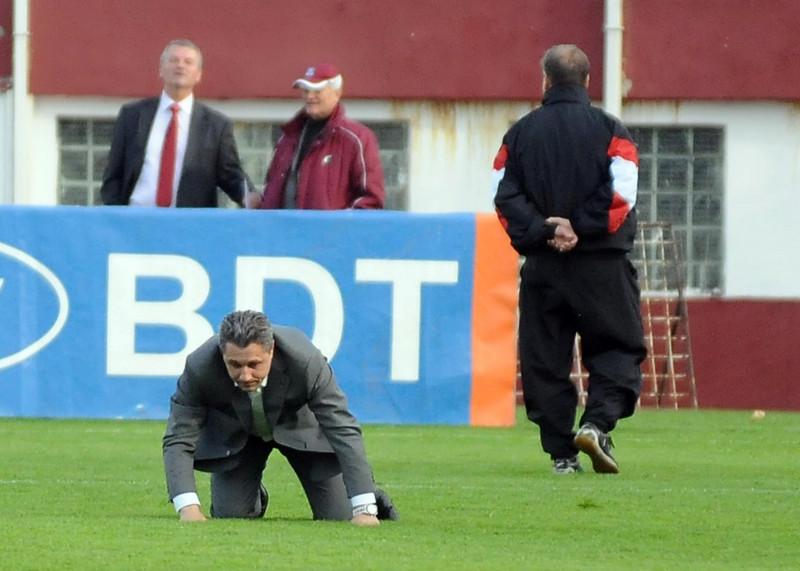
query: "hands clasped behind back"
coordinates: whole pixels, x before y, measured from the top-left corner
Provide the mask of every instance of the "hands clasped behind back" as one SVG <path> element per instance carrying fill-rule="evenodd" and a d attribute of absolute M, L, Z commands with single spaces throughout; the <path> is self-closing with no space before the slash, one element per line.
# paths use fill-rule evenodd
<path fill-rule="evenodd" d="M 556 225 L 554 237 L 546 243 L 560 253 L 565 253 L 570 251 L 578 244 L 578 238 L 573 229 L 569 220 L 561 217 L 550 217 L 545 222 Z"/>

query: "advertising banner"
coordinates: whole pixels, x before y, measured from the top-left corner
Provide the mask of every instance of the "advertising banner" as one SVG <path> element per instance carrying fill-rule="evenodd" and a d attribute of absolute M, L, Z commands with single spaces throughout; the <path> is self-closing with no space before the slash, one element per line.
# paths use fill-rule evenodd
<path fill-rule="evenodd" d="M 515 395 L 515 337 L 517 259 L 494 216 L 477 214 L 427 215 L 376 211 L 251 211 L 216 209 L 175 209 L 0 206 L 0 415 L 41 417 L 164 418 L 186 355 L 213 335 L 222 317 L 234 309 L 265 310 L 273 323 L 297 327 L 306 333 L 329 360 L 356 416 L 364 423 L 393 423 L 503 425 L 513 424 Z"/>

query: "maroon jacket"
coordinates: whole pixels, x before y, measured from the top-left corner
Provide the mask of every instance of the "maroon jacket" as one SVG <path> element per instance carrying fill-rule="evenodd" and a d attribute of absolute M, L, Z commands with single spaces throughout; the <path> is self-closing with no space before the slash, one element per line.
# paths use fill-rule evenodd
<path fill-rule="evenodd" d="M 297 193 L 297 209 L 331 210 L 356 208 L 361 209 L 383 209 L 385 195 L 383 174 L 376 137 L 371 129 L 345 116 L 343 105 L 339 103 L 322 131 L 311 144 L 307 154 L 300 166 Z M 283 133 L 277 144 L 267 173 L 261 207 L 265 209 L 283 209 L 285 183 L 307 114 L 302 109 L 293 119 L 282 127 Z"/>

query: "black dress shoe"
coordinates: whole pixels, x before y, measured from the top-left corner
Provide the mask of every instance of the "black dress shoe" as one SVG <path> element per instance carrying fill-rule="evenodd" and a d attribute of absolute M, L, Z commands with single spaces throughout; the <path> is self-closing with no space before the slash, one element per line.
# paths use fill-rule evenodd
<path fill-rule="evenodd" d="M 375 493 L 378 512 L 377 516 L 379 520 L 385 520 L 400 521 L 400 515 L 388 494 L 380 488 L 376 488 Z"/>
<path fill-rule="evenodd" d="M 265 486 L 261 483 L 259 492 L 261 503 L 261 507 L 260 512 L 258 516 L 259 518 L 263 517 L 266 511 L 269 501 L 269 496 Z"/>

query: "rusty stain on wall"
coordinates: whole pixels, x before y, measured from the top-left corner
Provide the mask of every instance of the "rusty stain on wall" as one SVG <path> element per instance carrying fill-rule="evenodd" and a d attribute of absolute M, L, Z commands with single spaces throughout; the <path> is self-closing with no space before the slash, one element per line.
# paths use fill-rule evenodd
<path fill-rule="evenodd" d="M 489 207 L 491 188 L 491 164 L 504 134 L 511 124 L 531 109 L 533 105 L 517 102 L 433 101 L 396 101 L 391 103 L 391 116 L 393 120 L 407 122 L 409 127 L 410 209 L 437 212 L 460 210 L 484 211 Z"/>

